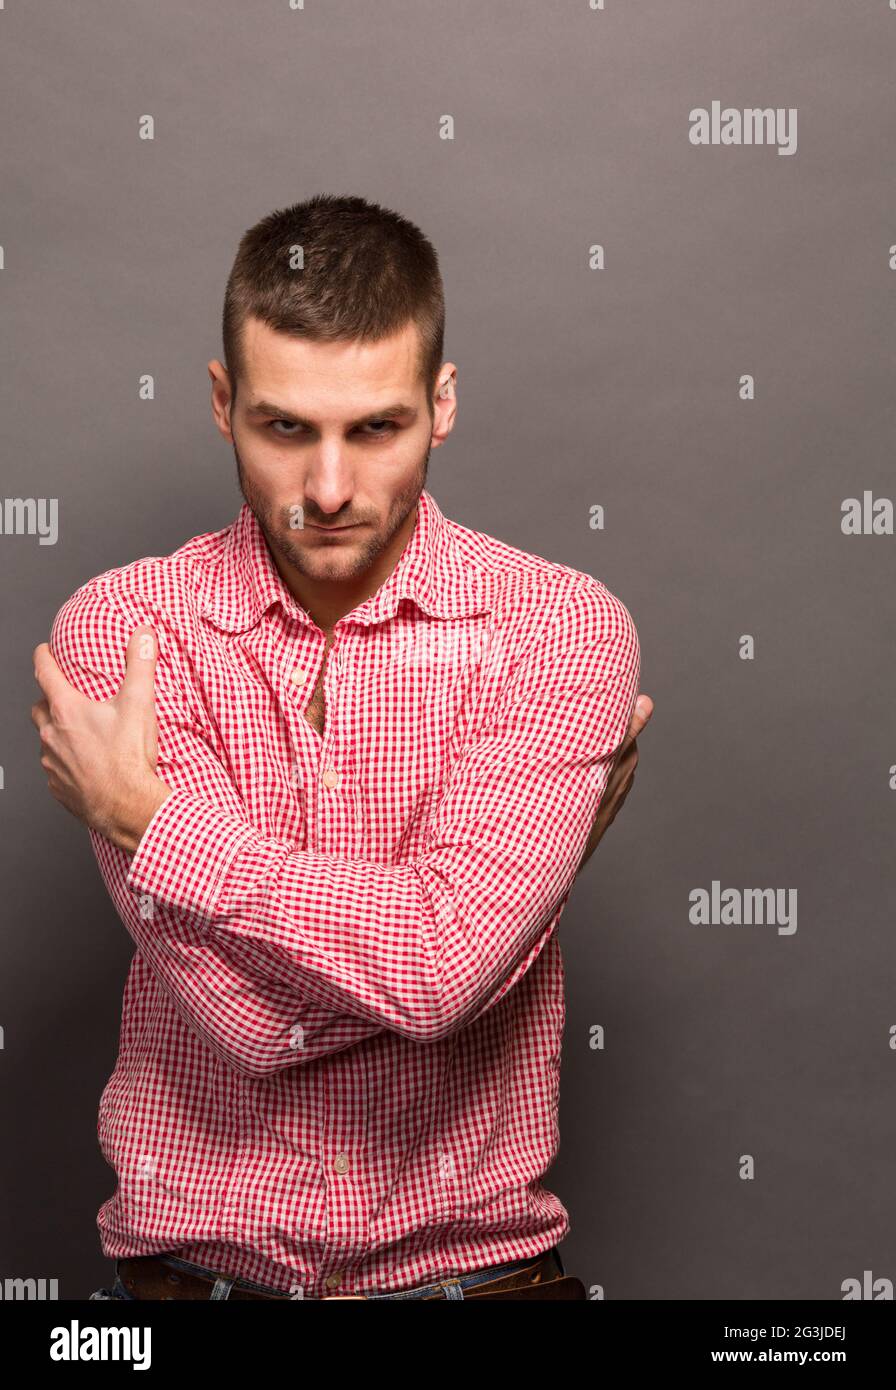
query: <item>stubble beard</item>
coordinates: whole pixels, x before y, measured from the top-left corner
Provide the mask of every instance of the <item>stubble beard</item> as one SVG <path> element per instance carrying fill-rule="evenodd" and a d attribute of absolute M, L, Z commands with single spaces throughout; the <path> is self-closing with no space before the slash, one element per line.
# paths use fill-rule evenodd
<path fill-rule="evenodd" d="M 270 549 L 302 575 L 315 580 L 347 581 L 359 578 L 387 547 L 415 506 L 426 483 L 431 444 L 420 463 L 414 480 L 393 500 L 389 515 L 381 529 L 366 528 L 352 545 L 351 554 L 337 554 L 337 545 L 326 551 L 323 546 L 316 548 L 309 565 L 310 550 L 289 538 L 297 528 L 291 524 L 293 516 L 300 515 L 304 523 L 330 524 L 327 518 L 302 510 L 303 502 L 284 506 L 279 515 L 253 488 L 246 475 L 234 440 L 233 445 L 237 468 L 238 484 L 243 497 L 256 518 Z M 379 519 L 352 515 L 352 520 L 360 522 Z"/>

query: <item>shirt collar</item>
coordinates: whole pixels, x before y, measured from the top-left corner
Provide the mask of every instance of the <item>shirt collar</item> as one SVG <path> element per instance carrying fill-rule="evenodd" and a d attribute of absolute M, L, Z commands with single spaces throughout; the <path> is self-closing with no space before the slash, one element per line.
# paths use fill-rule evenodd
<path fill-rule="evenodd" d="M 429 615 L 441 618 L 463 617 L 489 610 L 484 573 L 470 568 L 468 559 L 460 552 L 450 523 L 426 488 L 418 498 L 415 528 L 395 566 L 378 590 L 351 611 L 351 621 L 367 625 L 393 618 L 402 599 L 408 598 Z M 279 603 L 288 615 L 307 622 L 310 616 L 291 594 L 275 566 L 264 535 L 248 503 L 244 502 L 235 521 L 225 531 L 222 549 L 210 560 L 201 587 L 201 610 L 204 617 L 223 630 L 233 633 L 253 627 L 272 604 Z"/>

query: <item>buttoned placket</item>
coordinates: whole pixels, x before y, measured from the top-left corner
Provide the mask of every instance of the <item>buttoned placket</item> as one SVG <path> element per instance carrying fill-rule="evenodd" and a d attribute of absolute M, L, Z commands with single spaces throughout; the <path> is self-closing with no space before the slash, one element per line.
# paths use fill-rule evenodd
<path fill-rule="evenodd" d="M 369 1241 L 370 1205 L 363 1165 L 367 1128 L 367 1075 L 362 1049 L 350 1048 L 332 1058 L 325 1079 L 325 1105 L 319 1159 L 326 1189 L 330 1240 L 316 1275 L 320 1296 L 349 1291 L 355 1287 L 358 1257 L 362 1258 Z M 326 659 L 324 678 L 325 720 L 322 736 L 303 718 L 320 670 L 319 662 L 297 665 L 290 675 L 293 709 L 305 726 L 305 736 L 315 741 L 316 773 L 306 799 L 308 848 L 320 853 L 335 853 L 345 838 L 344 816 L 353 814 L 350 752 L 340 715 L 341 687 L 349 674 L 348 635 L 338 621 Z M 325 634 L 315 626 L 316 635 L 325 642 Z"/>

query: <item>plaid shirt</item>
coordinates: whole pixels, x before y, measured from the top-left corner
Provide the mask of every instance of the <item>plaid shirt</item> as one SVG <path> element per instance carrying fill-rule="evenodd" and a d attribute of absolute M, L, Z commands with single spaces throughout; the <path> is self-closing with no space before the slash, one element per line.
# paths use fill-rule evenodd
<path fill-rule="evenodd" d="M 452 522 L 424 489 L 414 532 L 383 586 L 336 624 L 325 670 L 326 723 L 322 737 L 304 717 L 324 658 L 326 636 L 286 589 L 248 504 L 229 527 L 192 538 L 175 552 L 106 571 L 81 586 L 55 615 L 49 647 L 67 679 L 96 701 L 112 697 L 123 679 L 128 637 L 143 622 L 157 631 L 158 775 L 172 788 L 131 856 L 90 830 L 101 875 L 136 948 L 126 981 L 117 1062 L 99 1103 L 98 1141 L 119 1182 L 96 1218 L 105 1255 L 119 1257 L 164 1252 L 302 1297 L 406 1287 L 545 1252 L 569 1231 L 568 1211 L 541 1182 L 558 1149 L 558 1089 L 564 1002 L 558 924 L 639 689 L 640 645 L 629 611 L 599 580 Z"/>

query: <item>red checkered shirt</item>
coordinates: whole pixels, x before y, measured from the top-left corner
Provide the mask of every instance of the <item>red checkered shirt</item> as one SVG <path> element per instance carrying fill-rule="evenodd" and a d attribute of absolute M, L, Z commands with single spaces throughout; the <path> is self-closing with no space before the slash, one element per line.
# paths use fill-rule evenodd
<path fill-rule="evenodd" d="M 286 589 L 248 504 L 230 527 L 193 537 L 171 555 L 143 558 L 85 582 L 55 615 L 49 646 L 67 679 L 96 701 L 112 697 L 123 679 L 128 638 L 139 623 L 157 631 L 158 774 L 174 791 L 156 811 L 132 857 L 90 830 L 101 875 L 136 948 L 126 981 L 117 1062 L 100 1100 L 97 1137 L 118 1184 L 96 1217 L 104 1253 L 111 1258 L 163 1252 L 302 1297 L 407 1287 L 544 1252 L 569 1231 L 568 1212 L 542 1181 L 558 1149 L 558 1088 L 565 998 L 557 927 L 638 691 L 640 660 L 637 632 L 627 608 L 598 579 L 452 522 L 424 489 L 411 538 L 382 587 L 336 623 L 325 669 L 326 721 L 322 737 L 304 717 L 325 655 L 325 634 Z"/>

